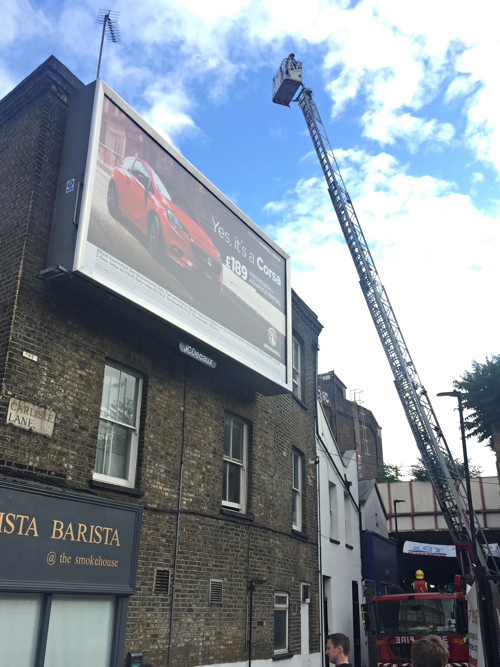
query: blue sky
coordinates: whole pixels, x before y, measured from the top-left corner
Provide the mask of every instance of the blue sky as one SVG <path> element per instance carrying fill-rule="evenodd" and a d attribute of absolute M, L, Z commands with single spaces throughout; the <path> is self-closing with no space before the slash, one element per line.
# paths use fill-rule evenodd
<path fill-rule="evenodd" d="M 299 107 L 288 109 L 271 103 L 271 80 L 282 58 L 292 51 L 304 62 L 304 83 L 312 89 L 347 187 L 412 356 L 430 396 L 452 389 L 452 382 L 476 361 L 499 352 L 498 273 L 499 236 L 500 108 L 497 65 L 500 60 L 499 7 L 497 0 L 476 0 L 474 7 L 464 0 L 338 0 L 211 0 L 118 1 L 109 8 L 119 13 L 121 45 L 105 42 L 101 77 L 292 256 L 292 286 L 317 314 L 325 328 L 320 338 L 319 372 L 334 370 L 350 390 L 362 390 L 363 405 L 373 411 L 382 428 L 385 461 L 408 468 L 419 456 L 392 383 L 392 376 L 362 296 L 355 271 L 328 197 L 326 186 Z M 101 34 L 97 23 L 101 2 L 7 0 L 0 47 L 0 97 L 53 54 L 86 84 L 95 79 Z M 453 399 L 437 398 L 432 401 L 450 447 L 461 457 L 457 415 Z M 470 459 L 488 474 L 495 474 L 493 455 L 482 445 L 469 442 Z"/>

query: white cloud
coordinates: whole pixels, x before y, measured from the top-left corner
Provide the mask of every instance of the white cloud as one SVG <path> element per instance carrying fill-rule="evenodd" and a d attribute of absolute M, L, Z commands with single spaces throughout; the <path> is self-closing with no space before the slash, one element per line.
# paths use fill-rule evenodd
<path fill-rule="evenodd" d="M 43 10 L 35 8 L 28 0 L 6 0 L 2 5 L 2 39 L 0 43 L 0 51 L 6 51 L 16 44 L 29 41 L 44 34 L 51 29 L 51 24 Z"/>
<path fill-rule="evenodd" d="M 216 0 L 209 4 L 200 0 L 172 0 L 168 3 L 150 0 L 139 4 L 125 0 L 121 4 L 119 23 L 123 39 L 121 48 L 106 44 L 103 71 L 113 86 L 127 82 L 127 87 L 138 91 L 151 76 L 164 77 L 163 87 L 173 96 L 178 89 L 183 97 L 197 98 L 200 94 L 215 104 L 230 103 L 234 82 L 250 78 L 264 66 L 276 63 L 289 48 L 309 54 L 316 44 L 323 54 L 305 64 L 310 69 L 323 67 L 324 84 L 331 97 L 334 114 L 349 114 L 354 102 L 364 101 L 365 111 L 359 115 L 366 137 L 388 146 L 401 139 L 414 153 L 422 144 L 437 149 L 461 138 L 478 159 L 500 170 L 500 117 L 496 92 L 496 64 L 500 55 L 500 43 L 496 28 L 500 10 L 495 0 L 480 0 L 473 10 L 450 0 L 411 2 L 364 0 L 356 3 L 313 0 L 305 7 L 299 0 Z M 39 34 L 54 42 L 54 52 L 65 50 L 69 67 L 79 61 L 86 70 L 79 75 L 88 81 L 96 69 L 100 27 L 95 25 L 97 10 L 90 1 L 77 4 L 72 0 L 62 1 L 57 14 L 49 15 L 49 5 L 39 8 L 26 0 L 8 1 L 4 15 L 4 49 L 16 40 L 23 44 Z M 429 103 L 443 99 L 445 104 L 462 100 L 466 103 L 461 112 L 466 123 L 465 131 L 458 134 L 451 121 L 442 119 L 436 107 L 432 112 Z M 192 117 L 179 116 L 178 132 L 192 129 L 197 105 L 192 103 L 182 110 Z M 4 69 L 4 87 L 17 78 Z"/>
<path fill-rule="evenodd" d="M 449 144 L 454 137 L 455 129 L 451 123 L 439 123 L 435 119 L 429 120 L 422 119 L 408 113 L 401 112 L 397 113 L 386 107 L 373 112 L 366 112 L 362 117 L 364 128 L 364 134 L 368 137 L 386 145 L 392 145 L 399 139 L 404 140 L 412 154 L 424 143 L 432 144 L 436 150 L 443 144 Z"/>
<path fill-rule="evenodd" d="M 18 82 L 14 78 L 12 73 L 9 69 L 5 67 L 0 65 L 0 98 L 1 98 L 13 89 Z"/>
<path fill-rule="evenodd" d="M 425 106 L 434 100 L 439 100 L 445 91 L 445 102 L 472 94 L 465 109 L 467 126 L 464 139 L 479 160 L 489 162 L 499 169 L 500 115 L 494 111 L 499 107 L 496 92 L 496 65 L 499 55 L 500 42 L 493 17 L 500 18 L 500 9 L 493 0 L 484 0 L 473 12 L 449 0 L 436 3 L 430 0 L 417 3 L 390 2 L 377 0 L 365 0 L 350 10 L 338 12 L 335 29 L 325 36 L 329 49 L 324 59 L 326 86 L 332 99 L 334 115 L 349 113 L 352 104 L 362 96 L 367 109 L 362 117 L 366 136 L 383 144 L 390 144 L 399 138 L 406 141 L 413 152 L 423 143 L 447 144 L 456 133 L 452 124 L 442 122 L 427 111 Z M 486 28 L 484 16 L 489 16 Z"/>
<path fill-rule="evenodd" d="M 145 91 L 144 97 L 148 107 L 144 114 L 147 121 L 156 129 L 163 134 L 167 141 L 177 147 L 175 141 L 175 137 L 188 131 L 194 133 L 200 134 L 199 130 L 190 116 L 188 112 L 191 105 L 189 99 L 180 91 L 171 92 L 163 89 L 160 85 L 154 85 Z"/>
<path fill-rule="evenodd" d="M 366 236 L 417 365 L 431 393 L 451 389 L 451 380 L 476 360 L 497 351 L 497 323 L 491 306 L 493 287 L 498 284 L 498 201 L 475 204 L 465 192 L 472 185 L 475 195 L 492 186 L 490 166 L 500 172 L 500 102 L 497 94 L 500 6 L 496 0 L 477 0 L 473 7 L 453 0 L 406 2 L 399 0 L 311 0 L 306 5 L 300 0 L 178 0 L 120 1 L 121 47 L 105 42 L 102 77 L 174 144 L 204 139 L 204 118 L 224 108 L 224 123 L 231 123 L 231 105 L 241 90 L 257 88 L 291 49 L 305 62 L 305 82 L 327 98 L 347 150 L 335 152 Z M 255 107 L 255 150 L 243 155 L 242 192 L 265 160 L 275 160 L 280 177 L 276 186 L 283 188 L 266 207 L 266 215 L 277 221 L 270 234 L 293 254 L 293 282 L 298 292 L 319 314 L 326 327 L 321 343 L 320 364 L 334 367 L 349 386 L 364 389 L 365 405 L 373 410 L 387 433 L 406 433 L 397 444 L 393 434 L 385 438 L 387 451 L 401 451 L 412 439 L 396 401 L 391 378 L 359 287 L 357 277 L 334 214 L 314 153 L 302 148 L 306 129 L 297 131 L 300 155 L 287 151 L 283 171 L 275 147 L 288 132 L 283 125 L 266 133 L 257 103 Z M 84 81 L 92 80 L 97 67 L 100 27 L 94 23 L 99 10 L 92 0 L 36 3 L 25 0 L 7 0 L 3 16 L 3 41 L 0 47 L 0 92 L 8 90 L 52 52 Z M 441 151 L 434 163 L 427 159 L 432 150 Z M 481 204 L 492 211 L 488 217 L 478 209 Z M 257 203 L 262 194 L 256 191 L 250 194 Z M 228 151 L 237 152 L 240 145 L 228 145 Z M 268 143 L 259 143 L 258 131 Z"/>
<path fill-rule="evenodd" d="M 500 234 L 496 216 L 490 217 L 477 210 L 468 196 L 457 193 L 455 184 L 429 177 L 413 177 L 392 157 L 385 154 L 371 156 L 361 151 L 345 151 L 338 154 L 346 182 L 350 183 L 355 170 L 361 169 L 355 187 L 355 207 L 373 256 L 421 378 L 428 391 L 450 445 L 460 454 L 456 420 L 452 406 L 438 404 L 435 393 L 453 389 L 452 381 L 469 367 L 473 358 L 480 360 L 497 349 L 498 322 L 491 306 L 494 287 L 497 283 L 497 256 Z M 293 286 L 318 315 L 325 328 L 320 338 L 320 371 L 335 370 L 350 389 L 362 388 L 364 405 L 372 410 L 383 429 L 385 458 L 392 463 L 410 465 L 418 454 L 394 389 L 392 377 L 359 287 L 357 274 L 335 218 L 324 182 L 320 179 L 311 179 L 300 183 L 280 201 L 268 206 L 268 211 L 280 212 L 280 225 L 273 230 L 274 237 L 292 256 Z M 491 468 L 492 460 L 481 444 L 471 451 L 473 459 Z"/>

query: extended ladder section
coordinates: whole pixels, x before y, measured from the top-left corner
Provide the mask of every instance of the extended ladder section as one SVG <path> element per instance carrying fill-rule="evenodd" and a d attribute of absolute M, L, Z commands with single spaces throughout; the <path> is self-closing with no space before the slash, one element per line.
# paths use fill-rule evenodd
<path fill-rule="evenodd" d="M 323 171 L 334 208 L 359 276 L 360 284 L 374 323 L 393 372 L 396 387 L 424 464 L 428 472 L 440 506 L 456 547 L 468 545 L 467 549 L 457 548 L 457 557 L 461 552 L 463 571 L 470 570 L 472 555 L 470 550 L 471 532 L 466 491 L 443 435 L 426 391 L 420 380 L 385 290 L 380 279 L 350 198 L 346 189 L 319 113 L 310 90 L 303 86 L 296 100 L 301 108 Z M 475 529 L 482 547 L 478 554 L 481 565 L 498 574 L 498 570 L 478 521 L 474 514 Z"/>

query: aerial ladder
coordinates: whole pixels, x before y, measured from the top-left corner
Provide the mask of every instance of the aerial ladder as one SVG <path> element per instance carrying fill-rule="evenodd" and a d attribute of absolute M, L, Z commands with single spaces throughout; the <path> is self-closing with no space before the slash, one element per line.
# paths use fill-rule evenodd
<path fill-rule="evenodd" d="M 465 488 L 441 429 L 427 393 L 419 377 L 386 292 L 378 273 L 351 200 L 346 188 L 311 90 L 302 83 L 303 64 L 291 53 L 281 64 L 273 79 L 273 102 L 287 107 L 292 102 L 297 102 L 302 111 L 324 175 L 333 206 L 358 274 L 361 288 L 393 374 L 396 388 L 423 462 L 427 470 L 443 515 L 455 545 L 463 575 L 469 575 L 470 582 L 479 572 L 484 582 L 484 596 L 492 602 L 488 620 L 485 608 L 480 615 L 490 623 L 490 645 L 493 631 L 498 648 L 498 617 L 500 605 L 497 583 L 500 579 L 500 572 L 473 509 L 469 505 Z M 498 649 L 485 646 L 488 667 L 498 667 L 500 663 Z M 479 542 L 479 548 L 472 548 Z"/>

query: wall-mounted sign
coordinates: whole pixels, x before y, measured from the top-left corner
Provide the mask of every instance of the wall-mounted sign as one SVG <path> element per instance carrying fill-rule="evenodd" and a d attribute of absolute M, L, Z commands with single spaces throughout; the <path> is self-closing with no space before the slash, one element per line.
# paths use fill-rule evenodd
<path fill-rule="evenodd" d="M 191 345 L 181 342 L 180 341 L 179 346 L 180 351 L 194 359 L 212 368 L 216 368 L 217 364 L 216 360 L 215 360 L 204 353 L 200 351 Z"/>
<path fill-rule="evenodd" d="M 410 541 L 404 541 L 403 553 L 424 556 L 451 557 L 456 558 L 456 549 L 455 545 L 439 545 L 427 543 L 421 543 Z M 500 557 L 500 547 L 498 543 L 489 544 L 489 549 L 494 557 Z"/>
<path fill-rule="evenodd" d="M 26 402 L 11 398 L 9 404 L 6 422 L 22 429 L 47 436 L 52 436 L 56 416 L 55 412 Z"/>
<path fill-rule="evenodd" d="M 0 588 L 12 590 L 63 590 L 129 594 L 134 591 L 142 508 L 136 505 L 105 500 L 82 494 L 47 490 L 3 481 L 0 485 L 0 552 L 2 556 L 2 566 L 0 570 Z"/>

